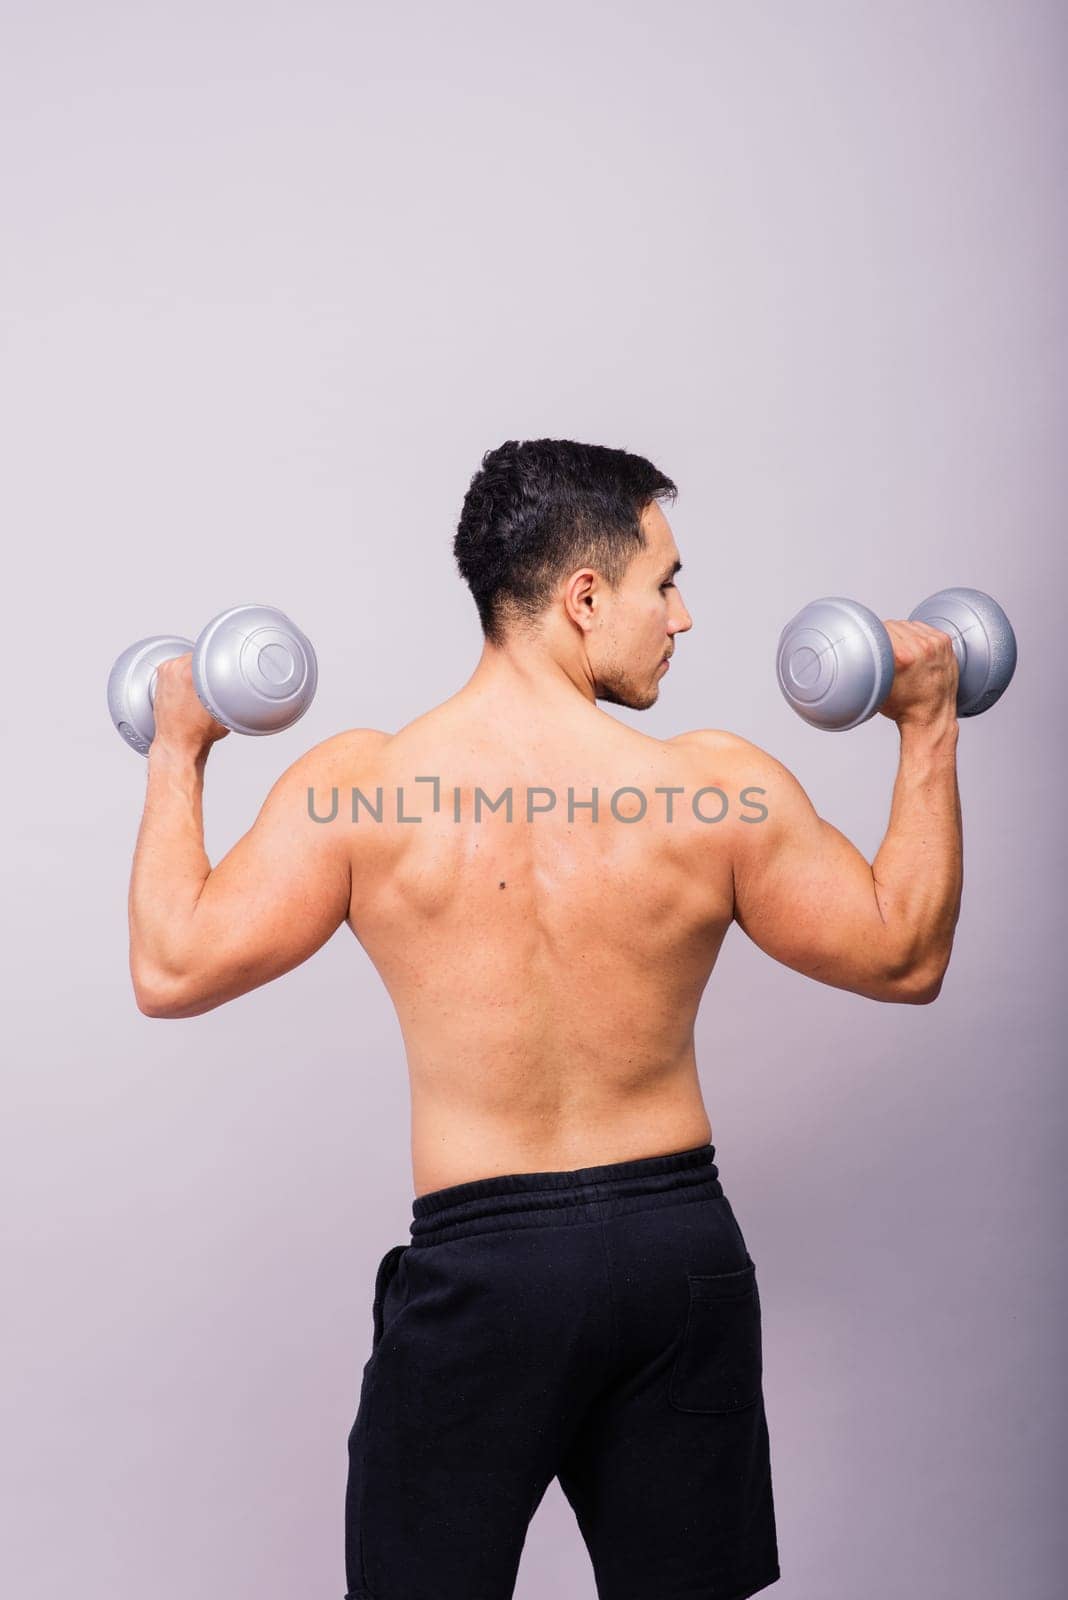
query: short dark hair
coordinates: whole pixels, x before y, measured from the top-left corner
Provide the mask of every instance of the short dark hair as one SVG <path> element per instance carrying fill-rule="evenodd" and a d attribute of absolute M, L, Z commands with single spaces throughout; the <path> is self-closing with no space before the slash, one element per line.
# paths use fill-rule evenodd
<path fill-rule="evenodd" d="M 509 440 L 485 454 L 465 496 L 453 547 L 460 573 L 472 591 L 485 638 L 500 645 L 509 626 L 531 624 L 546 609 L 559 579 L 584 564 L 595 568 L 613 589 L 618 585 L 635 553 L 646 544 L 639 517 L 652 500 L 676 498 L 676 485 L 644 457 L 623 450 L 553 438 L 522 441 Z"/>

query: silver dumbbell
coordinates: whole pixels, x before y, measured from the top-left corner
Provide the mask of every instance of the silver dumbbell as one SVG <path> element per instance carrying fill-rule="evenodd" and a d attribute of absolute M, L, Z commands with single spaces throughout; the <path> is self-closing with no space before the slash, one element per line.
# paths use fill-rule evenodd
<path fill-rule="evenodd" d="M 229 608 L 212 619 L 193 642 L 181 636 L 153 636 L 134 642 L 117 658 L 107 679 L 108 710 L 119 733 L 131 747 L 145 756 L 155 735 L 154 698 L 159 663 L 192 651 L 193 682 L 198 698 L 211 715 L 233 731 L 254 736 L 275 733 L 297 721 L 310 706 L 317 687 L 317 658 L 308 637 L 280 610 L 269 606 L 250 604 Z"/>
<path fill-rule="evenodd" d="M 887 698 L 894 679 L 894 652 L 887 629 L 874 612 L 859 602 L 841 597 L 826 597 L 807 604 L 783 629 L 777 650 L 776 671 L 781 691 L 794 710 L 813 726 L 829 731 L 846 731 L 869 719 Z M 957 717 L 974 716 L 991 708 L 1011 681 L 1017 662 L 1016 638 L 1005 612 L 990 596 L 979 590 L 956 587 L 935 592 L 914 609 L 907 620 L 924 622 L 949 634 L 959 667 Z"/>

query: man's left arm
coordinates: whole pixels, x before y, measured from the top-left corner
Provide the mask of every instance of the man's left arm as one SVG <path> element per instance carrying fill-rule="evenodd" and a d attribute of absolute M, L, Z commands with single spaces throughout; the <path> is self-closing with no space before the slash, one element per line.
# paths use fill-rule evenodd
<path fill-rule="evenodd" d="M 291 970 L 321 948 L 348 915 L 351 892 L 350 850 L 341 807 L 334 822 L 316 822 L 309 813 L 308 790 L 313 789 L 316 815 L 329 817 L 332 807 L 331 785 L 351 781 L 353 758 L 386 736 L 359 728 L 333 737 L 301 756 L 273 785 L 252 827 L 212 869 L 203 844 L 203 781 L 208 749 L 177 749 L 156 739 L 148 752 L 148 789 L 132 870 L 129 897 L 130 969 L 138 1009 L 150 1017 L 183 1018 L 200 1015 Z"/>

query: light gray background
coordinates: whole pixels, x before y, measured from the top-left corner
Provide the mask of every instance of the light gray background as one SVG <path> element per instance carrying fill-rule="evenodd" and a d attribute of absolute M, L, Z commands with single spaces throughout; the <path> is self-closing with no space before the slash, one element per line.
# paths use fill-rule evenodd
<path fill-rule="evenodd" d="M 618 5 L 75 4 L 3 0 L 0 521 L 5 537 L 3 1504 L 4 1586 L 20 1600 L 338 1599 L 346 1444 L 370 1341 L 372 1269 L 410 1222 L 408 1099 L 399 1030 L 375 972 L 345 929 L 304 968 L 201 1019 L 153 1022 L 136 1011 L 126 970 L 126 890 L 146 771 L 106 720 L 104 677 L 124 644 L 154 630 L 194 633 L 223 606 L 261 599 L 288 609 L 320 650 L 320 694 L 306 719 L 277 739 L 229 739 L 211 755 L 206 794 L 208 852 L 216 860 L 250 824 L 274 777 L 305 748 L 346 725 L 394 729 L 460 686 L 481 647 L 474 606 L 452 568 L 450 536 L 480 454 L 508 437 L 566 436 L 645 452 L 681 486 L 673 520 L 695 624 L 651 713 L 614 712 L 653 734 L 726 726 L 773 750 L 870 859 L 886 826 L 898 738 L 883 717 L 838 737 L 810 730 L 782 702 L 771 667 L 779 627 L 812 596 L 844 592 L 896 618 L 937 587 L 963 582 L 998 596 L 1018 628 L 1019 672 L 1001 704 L 960 731 L 966 886 L 952 967 L 934 1007 L 886 1007 L 802 979 L 731 931 L 699 1017 L 700 1066 L 722 1178 L 758 1265 L 784 1600 L 1053 1600 L 1064 1593 L 1064 878 L 1065 192 L 1064 6 L 1014 0 Z M 518 1600 L 594 1600 L 593 1573 L 556 1483 L 530 1526 Z"/>

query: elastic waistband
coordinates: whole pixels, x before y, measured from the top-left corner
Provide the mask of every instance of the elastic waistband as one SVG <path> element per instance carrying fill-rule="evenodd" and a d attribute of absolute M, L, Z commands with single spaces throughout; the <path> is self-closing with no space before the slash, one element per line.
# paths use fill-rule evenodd
<path fill-rule="evenodd" d="M 410 1231 L 414 1244 L 430 1244 L 504 1227 L 543 1226 L 600 1220 L 634 1209 L 675 1203 L 683 1199 L 723 1198 L 713 1144 L 709 1143 L 690 1150 L 571 1170 L 498 1175 L 443 1188 L 414 1198 Z"/>

